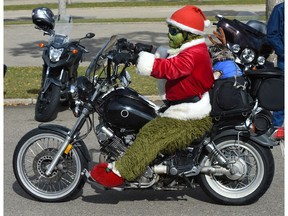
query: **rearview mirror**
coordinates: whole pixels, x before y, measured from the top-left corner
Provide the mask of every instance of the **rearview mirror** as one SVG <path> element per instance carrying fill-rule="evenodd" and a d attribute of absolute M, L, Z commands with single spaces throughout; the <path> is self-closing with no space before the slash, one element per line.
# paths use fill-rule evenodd
<path fill-rule="evenodd" d="M 89 39 L 94 37 L 96 35 L 93 33 L 87 33 L 86 36 L 86 38 L 90 38 Z"/>

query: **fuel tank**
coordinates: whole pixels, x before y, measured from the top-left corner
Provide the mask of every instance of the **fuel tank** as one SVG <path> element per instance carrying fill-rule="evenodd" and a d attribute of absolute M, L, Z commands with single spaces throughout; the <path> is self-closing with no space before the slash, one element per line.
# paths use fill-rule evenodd
<path fill-rule="evenodd" d="M 113 127 L 129 130 L 133 130 L 137 131 L 141 128 L 148 122 L 155 118 L 157 115 L 152 103 L 146 100 L 142 97 L 135 91 L 129 88 L 119 88 L 104 97 L 104 102 L 101 106 L 102 114 L 102 118 Z"/>

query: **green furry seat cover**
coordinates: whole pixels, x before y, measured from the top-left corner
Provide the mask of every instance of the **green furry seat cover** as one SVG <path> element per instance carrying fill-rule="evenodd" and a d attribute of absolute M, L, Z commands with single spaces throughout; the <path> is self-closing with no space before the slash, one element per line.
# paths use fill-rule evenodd
<path fill-rule="evenodd" d="M 135 141 L 127 151 L 123 157 L 119 159 L 116 163 L 116 168 L 120 173 L 123 178 L 129 181 L 135 180 L 139 176 L 146 171 L 147 167 L 157 156 L 159 152 L 164 153 L 173 153 L 178 149 L 182 149 L 190 145 L 193 140 L 201 138 L 205 132 L 209 131 L 212 125 L 211 117 L 207 117 L 202 119 L 185 121 L 164 117 L 158 117 L 146 124 L 140 131 Z"/>

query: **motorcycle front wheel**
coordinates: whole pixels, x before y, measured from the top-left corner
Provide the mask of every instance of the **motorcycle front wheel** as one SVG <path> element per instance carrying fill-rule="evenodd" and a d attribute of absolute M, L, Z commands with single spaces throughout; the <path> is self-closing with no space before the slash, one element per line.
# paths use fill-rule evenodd
<path fill-rule="evenodd" d="M 84 168 L 88 170 L 88 163 L 83 156 L 80 150 L 74 147 L 68 154 L 63 154 L 51 175 L 47 176 L 45 172 L 47 168 L 52 161 L 59 148 L 66 138 L 62 135 L 52 131 L 37 128 L 29 132 L 24 136 L 21 139 L 16 146 L 13 157 L 13 170 L 17 181 L 24 190 L 26 192 L 34 198 L 41 201 L 52 202 L 69 200 L 76 196 L 82 189 L 86 181 L 84 176 L 81 173 Z"/>
<path fill-rule="evenodd" d="M 273 179 L 275 166 L 273 156 L 271 150 L 258 145 L 250 140 L 242 137 L 238 143 L 237 137 L 225 137 L 214 142 L 229 161 L 234 161 L 232 164 L 233 168 L 233 172 L 222 174 L 216 173 L 204 174 L 200 174 L 199 179 L 199 183 L 204 192 L 215 201 L 218 203 L 228 205 L 244 205 L 253 203 L 259 199 L 269 188 Z M 206 162 L 205 166 L 219 167 L 214 157 L 210 156 Z"/>
<path fill-rule="evenodd" d="M 36 104 L 35 109 L 35 120 L 41 122 L 46 122 L 54 120 L 57 117 L 60 98 L 61 93 L 60 92 L 60 87 L 53 84 L 51 84 L 45 93 L 44 92 L 41 98 L 41 93 L 39 93 Z"/>

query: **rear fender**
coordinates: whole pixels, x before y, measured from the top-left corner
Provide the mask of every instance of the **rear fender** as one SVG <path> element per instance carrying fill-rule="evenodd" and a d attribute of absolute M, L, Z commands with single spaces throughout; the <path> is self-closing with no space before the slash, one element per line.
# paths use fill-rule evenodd
<path fill-rule="evenodd" d="M 213 138 L 213 140 L 216 140 L 223 137 L 230 136 L 236 136 L 245 137 L 251 140 L 259 145 L 263 146 L 264 147 L 273 148 L 271 147 L 276 146 L 278 145 L 265 134 L 260 135 L 256 136 L 250 135 L 250 133 L 246 131 L 238 131 L 234 129 L 230 129 L 228 130 L 224 130 L 222 131 Z"/>
<path fill-rule="evenodd" d="M 53 131 L 58 133 L 66 137 L 69 131 L 69 129 L 65 127 L 60 125 L 51 124 L 47 124 L 43 125 L 44 124 L 37 126 L 41 129 L 43 129 Z M 78 142 L 77 140 L 77 145 L 74 146 L 74 148 L 78 148 L 81 152 L 87 161 L 91 161 L 91 158 L 89 152 L 85 143 L 81 140 L 79 140 Z"/>

